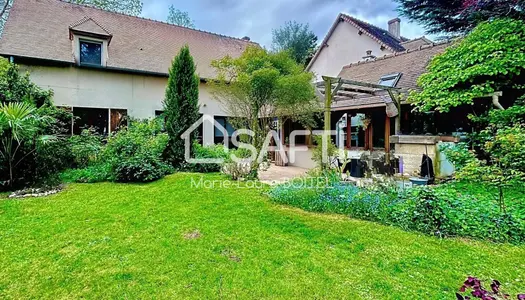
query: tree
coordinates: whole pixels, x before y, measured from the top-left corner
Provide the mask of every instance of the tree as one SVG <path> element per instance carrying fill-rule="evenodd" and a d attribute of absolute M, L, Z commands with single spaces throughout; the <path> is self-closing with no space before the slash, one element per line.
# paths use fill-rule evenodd
<path fill-rule="evenodd" d="M 469 136 L 469 144 L 461 144 L 449 149 L 442 149 L 456 168 L 456 179 L 478 182 L 496 187 L 499 192 L 497 198 L 504 213 L 505 211 L 504 188 L 511 185 L 522 184 L 525 180 L 524 146 L 525 142 L 525 107 L 523 101 L 525 97 L 525 55 L 523 51 L 525 44 L 525 24 L 522 20 L 498 19 L 481 23 L 463 39 L 447 49 L 444 53 L 433 58 L 428 67 L 428 71 L 417 80 L 421 91 L 412 91 L 408 98 L 418 111 L 428 111 L 433 109 L 446 112 L 458 106 L 470 105 L 475 113 L 468 116 L 474 129 Z M 494 105 L 483 101 L 490 95 L 501 90 L 507 97 Z M 481 108 L 482 112 L 476 112 L 475 108 Z"/>
<path fill-rule="evenodd" d="M 307 127 L 312 127 L 315 123 L 314 117 L 315 113 L 320 111 L 320 105 L 315 95 L 312 83 L 312 74 L 304 71 L 302 65 L 297 64 L 287 52 L 270 53 L 264 49 L 253 46 L 247 48 L 243 54 L 238 58 L 225 57 L 212 63 L 218 74 L 218 81 L 209 83 L 213 88 L 213 95 L 222 105 L 225 110 L 232 116 L 229 120 L 236 129 L 248 129 L 254 132 L 254 136 L 244 137 L 244 141 L 254 146 L 256 150 L 261 150 L 269 130 L 273 129 L 273 121 L 276 117 L 281 124 L 288 119 L 300 122 Z M 255 160 L 252 164 L 252 171 L 256 172 L 259 165 Z"/>
<path fill-rule="evenodd" d="M 181 26 L 191 28 L 195 28 L 194 22 L 193 21 L 190 17 L 188 13 L 175 8 L 173 5 L 170 5 L 167 19 L 167 23 Z"/>
<path fill-rule="evenodd" d="M 447 49 L 444 53 L 433 58 L 428 67 L 428 72 L 422 75 L 418 80 L 418 85 L 422 91 L 412 92 L 409 96 L 408 101 L 415 105 L 419 110 L 426 111 L 434 109 L 445 112 L 454 107 L 465 104 L 472 104 L 475 100 L 497 91 L 503 91 L 505 95 L 514 95 L 516 99 L 525 92 L 523 88 L 525 84 L 525 45 L 525 22 L 520 20 L 500 19 L 481 24 L 466 37 Z"/>
<path fill-rule="evenodd" d="M 139 16 L 142 12 L 143 3 L 139 0 L 67 0 L 67 2 L 85 5 L 91 6 L 110 11 L 117 12 L 129 15 L 135 16 Z"/>
<path fill-rule="evenodd" d="M 422 24 L 426 29 L 429 34 L 461 35 L 470 31 L 477 26 L 480 22 L 500 18 L 504 18 L 521 19 L 525 18 L 525 0 L 436 0 L 432 1 L 424 0 L 396 0 L 400 14 L 415 22 Z"/>
<path fill-rule="evenodd" d="M 272 42 L 272 48 L 277 52 L 285 50 L 290 51 L 291 55 L 296 62 L 303 65 L 307 64 L 315 52 L 318 38 L 310 29 L 308 24 L 302 24 L 295 21 L 287 22 L 281 28 L 272 30 L 273 37 Z"/>
<path fill-rule="evenodd" d="M 453 146 L 446 146 L 441 149 L 456 168 L 456 179 L 490 185 L 498 189 L 498 201 L 501 209 L 505 214 L 504 188 L 513 186 L 522 185 L 525 181 L 525 129 L 525 107 L 522 100 L 518 100 L 515 104 L 506 110 L 496 109 L 491 110 L 479 116 L 470 116 L 472 122 L 483 129 L 469 135 L 471 145 L 464 143 Z"/>
<path fill-rule="evenodd" d="M 18 186 L 35 183 L 49 183 L 56 179 L 59 172 L 70 166 L 71 156 L 68 145 L 64 139 L 60 138 L 71 127 L 70 122 L 73 116 L 71 112 L 54 106 L 52 102 L 53 91 L 41 89 L 29 79 L 29 74 L 20 74 L 18 66 L 9 62 L 5 59 L 0 59 L 0 180 L 0 191 L 4 181 L 11 188 Z"/>
<path fill-rule="evenodd" d="M 39 115 L 36 108 L 32 104 L 21 102 L 0 103 L 0 135 L 1 139 L 0 158 L 7 163 L 9 175 L 9 186 L 12 187 L 15 181 L 14 172 L 20 163 L 30 155 L 37 151 L 36 147 L 38 143 L 46 143 L 56 138 L 51 135 L 40 135 L 39 131 L 43 123 L 49 123 L 53 121 L 51 117 Z M 28 146 L 32 148 L 20 157 L 18 155 L 24 146 Z"/>
<path fill-rule="evenodd" d="M 178 55 L 173 59 L 171 67 L 169 71 L 169 77 L 163 104 L 166 121 L 166 130 L 170 139 L 167 150 L 168 158 L 174 167 L 179 168 L 183 167 L 185 158 L 185 142 L 180 136 L 199 119 L 199 107 L 198 103 L 200 78 L 195 74 L 196 68 L 188 46 L 182 47 Z M 196 138 L 197 132 L 194 132 L 191 136 L 191 146 Z"/>
<path fill-rule="evenodd" d="M 13 0 L 0 0 L 0 33 L 2 33 L 5 25 L 5 23 L 9 14 L 9 12 L 13 2 Z"/>

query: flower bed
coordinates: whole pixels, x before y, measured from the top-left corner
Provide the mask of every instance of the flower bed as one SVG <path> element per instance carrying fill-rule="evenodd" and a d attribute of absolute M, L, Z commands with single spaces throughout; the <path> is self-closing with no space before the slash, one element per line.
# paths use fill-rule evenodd
<path fill-rule="evenodd" d="M 335 181 L 331 181 L 328 185 L 321 187 L 308 187 L 286 184 L 274 187 L 269 193 L 272 200 L 277 203 L 295 206 L 309 211 L 345 214 L 355 218 L 373 221 L 402 228 L 440 236 L 460 236 L 519 244 L 525 242 L 525 219 L 523 214 L 525 205 L 520 201 L 510 203 L 505 212 L 500 209 L 496 200 L 492 199 L 491 195 L 474 195 L 467 190 L 462 192 L 454 185 L 444 185 L 433 187 L 418 187 L 406 190 L 400 190 L 393 187 L 383 187 L 361 188 Z"/>

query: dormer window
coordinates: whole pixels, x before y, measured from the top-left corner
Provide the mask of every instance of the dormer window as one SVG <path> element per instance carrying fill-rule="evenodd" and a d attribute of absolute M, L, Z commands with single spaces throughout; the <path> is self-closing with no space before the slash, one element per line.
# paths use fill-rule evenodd
<path fill-rule="evenodd" d="M 69 36 L 72 43 L 75 60 L 78 65 L 83 66 L 106 67 L 108 58 L 109 57 L 108 46 L 110 43 L 113 36 L 108 30 L 90 17 L 85 17 L 70 25 L 69 30 Z"/>
<path fill-rule="evenodd" d="M 79 42 L 80 50 L 79 48 L 80 58 L 80 65 L 91 65 L 102 66 L 102 48 L 103 44 L 99 42 L 80 40 Z"/>

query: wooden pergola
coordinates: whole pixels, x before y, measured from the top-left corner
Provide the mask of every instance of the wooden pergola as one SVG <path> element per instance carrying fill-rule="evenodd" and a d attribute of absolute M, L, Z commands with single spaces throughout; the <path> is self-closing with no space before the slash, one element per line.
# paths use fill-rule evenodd
<path fill-rule="evenodd" d="M 331 113 L 332 103 L 338 101 L 367 98 L 377 96 L 382 96 L 387 93 L 398 110 L 398 115 L 395 120 L 395 132 L 397 135 L 400 131 L 400 122 L 401 104 L 396 96 L 400 88 L 351 80 L 335 77 L 322 76 L 323 80 L 315 83 L 316 89 L 320 97 L 324 99 L 324 131 L 331 131 Z M 388 131 L 389 133 L 390 122 L 388 117 L 388 122 Z"/>

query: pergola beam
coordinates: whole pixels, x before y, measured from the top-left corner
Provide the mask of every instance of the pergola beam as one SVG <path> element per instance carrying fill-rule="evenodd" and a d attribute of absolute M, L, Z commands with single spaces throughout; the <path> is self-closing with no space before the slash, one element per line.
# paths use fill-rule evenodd
<path fill-rule="evenodd" d="M 314 83 L 320 89 L 316 89 L 319 95 L 324 95 L 324 117 L 325 121 L 324 126 L 325 131 L 329 131 L 331 128 L 331 109 L 332 101 L 350 100 L 356 98 L 356 96 L 373 96 L 377 95 L 375 92 L 386 91 L 392 99 L 398 108 L 400 113 L 400 104 L 394 96 L 393 92 L 401 89 L 398 88 L 376 84 L 326 76 L 323 76 L 323 81 Z M 398 124 L 400 120 L 399 115 L 396 119 L 396 133 L 400 126 Z"/>
<path fill-rule="evenodd" d="M 352 88 L 344 86 L 340 88 L 341 91 L 345 91 L 350 92 L 364 94 L 375 95 L 375 93 L 376 91 L 369 90 L 357 88 Z"/>
<path fill-rule="evenodd" d="M 334 97 L 337 96 L 346 97 L 351 99 L 356 98 L 357 95 L 354 93 L 352 93 L 344 91 L 338 91 L 335 93 L 332 92 L 332 96 Z M 318 91 L 323 95 L 325 94 L 325 90 L 323 89 Z"/>
<path fill-rule="evenodd" d="M 398 90 L 401 88 L 398 88 L 387 86 L 376 84 L 351 80 L 344 79 L 340 79 L 340 81 L 344 84 L 354 85 L 364 87 L 372 88 L 382 90 Z"/>

